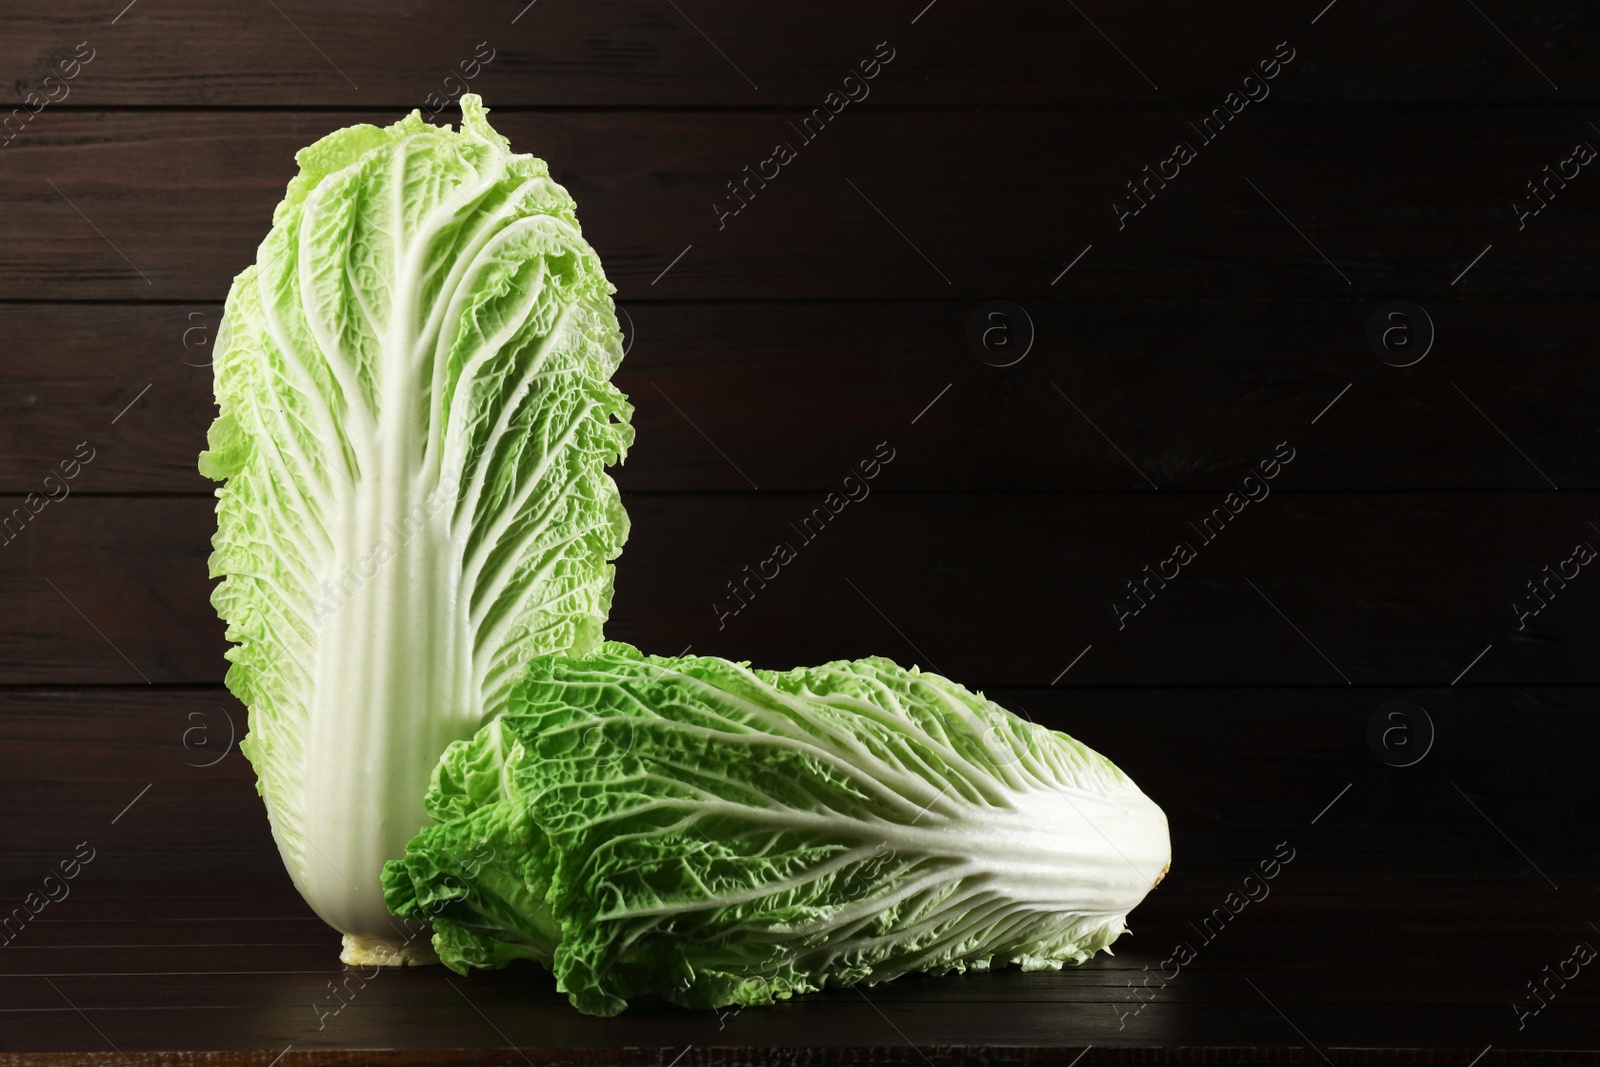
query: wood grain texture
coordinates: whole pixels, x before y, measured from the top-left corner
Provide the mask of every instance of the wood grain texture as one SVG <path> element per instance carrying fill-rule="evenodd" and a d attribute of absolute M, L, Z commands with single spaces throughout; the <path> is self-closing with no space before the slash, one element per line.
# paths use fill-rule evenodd
<path fill-rule="evenodd" d="M 332 8 L 301 2 L 233 7 L 182 0 L 100 12 L 52 5 L 13 13 L 0 58 L 17 76 L 6 97 L 19 105 L 86 37 L 98 51 L 74 82 L 63 106 L 423 106 L 485 41 L 497 51 L 469 83 L 495 106 L 813 106 L 883 38 L 899 53 L 873 85 L 872 100 L 901 105 L 1074 106 L 1194 100 L 1211 104 L 1286 37 L 1305 57 L 1299 76 L 1279 87 L 1286 102 L 1523 100 L 1547 103 L 1559 87 L 1560 97 L 1589 102 L 1600 96 L 1600 83 L 1579 42 L 1595 35 L 1597 21 L 1592 10 L 1549 1 L 1489 5 L 1492 23 L 1466 6 L 1348 0 L 1314 23 L 1320 4 L 1294 10 L 1260 2 L 1187 9 L 1151 3 L 1124 5 L 1088 0 L 1074 7 L 1007 1 L 977 7 L 919 2 L 864 6 L 836 0 L 801 5 L 655 4 L 624 0 L 591 0 L 583 4 L 423 0 L 352 0 Z M 1496 25 L 1538 66 L 1519 56 Z"/>
<path fill-rule="evenodd" d="M 1381 363 L 1366 344 L 1366 324 L 1379 305 L 1372 300 L 1155 300 L 1054 297 L 1026 303 L 1035 343 L 1020 363 L 1005 369 L 986 364 L 969 349 L 966 326 L 981 307 L 978 301 L 773 303 L 623 302 L 631 347 L 616 380 L 635 406 L 636 447 L 614 475 L 626 491 L 827 491 L 883 439 L 904 445 L 876 485 L 897 491 L 1150 491 L 1141 471 L 1164 490 L 1231 490 L 1279 440 L 1315 440 L 1293 475 L 1300 490 L 1548 489 L 1540 470 L 1565 491 L 1600 488 L 1600 463 L 1590 409 L 1565 400 L 1600 386 L 1588 347 L 1600 321 L 1590 302 L 1543 298 L 1454 301 L 1433 306 L 1434 350 L 1417 366 L 1401 369 Z M 86 440 L 98 451 L 71 492 L 211 492 L 194 465 L 213 416 L 209 346 L 221 314 L 218 305 L 0 305 L 0 335 L 10 339 L 11 356 L 0 368 L 0 492 L 41 492 L 44 478 Z"/>
<path fill-rule="evenodd" d="M 1530 196 L 1522 187 L 1593 134 L 1584 107 L 1331 107 L 1309 116 L 1268 101 L 1245 110 L 1120 229 L 1112 204 L 1180 139 L 1198 142 L 1191 110 L 844 112 L 807 145 L 782 112 L 511 113 L 494 120 L 516 149 L 541 155 L 577 199 L 583 226 L 623 299 L 1039 298 L 1059 292 L 1101 296 L 1402 297 L 1423 302 L 1484 293 L 1585 294 L 1600 286 L 1589 234 L 1576 222 L 1592 215 L 1600 183 L 1575 180 L 1520 232 L 1513 202 Z M 366 112 L 270 112 L 242 118 L 224 112 L 44 112 L 4 152 L 9 181 L 0 186 L 0 285 L 10 298 L 219 301 L 232 277 L 250 263 L 294 168 L 294 151 L 340 125 L 398 117 L 380 109 Z M 798 155 L 733 218 L 720 218 L 714 204 L 738 205 L 725 185 L 768 156 L 779 139 L 792 143 Z M 1495 245 L 1457 286 L 1450 284 L 1490 243 Z M 1059 283 L 1051 284 L 1089 243 L 1095 246 Z M 1396 149 L 1427 164 L 1401 166 Z"/>
<path fill-rule="evenodd" d="M 1275 494 L 1246 508 L 1208 544 L 1190 527 L 1224 504 L 1221 494 L 1153 493 L 1109 496 L 876 494 L 850 504 L 817 530 L 829 498 L 802 494 L 651 495 L 624 498 L 632 518 L 607 635 L 653 652 L 719 654 L 778 668 L 876 653 L 929 667 L 973 685 L 1049 684 L 1088 643 L 1096 646 L 1071 672 L 1075 684 L 1448 684 L 1470 665 L 1470 684 L 1600 683 L 1594 656 L 1600 583 L 1583 571 L 1520 628 L 1512 598 L 1534 605 L 1524 586 L 1571 557 L 1575 542 L 1598 539 L 1586 522 L 1596 503 L 1590 494 L 1413 494 L 1399 507 L 1388 494 Z M 0 618 L 0 681 L 13 684 L 217 682 L 223 674 L 223 630 L 210 605 L 206 563 L 214 521 L 209 499 L 85 498 L 49 505 L 0 551 L 0 595 L 12 609 Z M 1181 540 L 1197 555 L 1135 615 L 1123 617 L 1112 605 L 1138 606 L 1123 583 L 1154 573 Z M 777 567 L 773 547 L 781 538 L 797 557 Z M 761 588 L 760 570 L 777 576 Z"/>
<path fill-rule="evenodd" d="M 1266 896 L 1200 936 L 1192 925 L 1221 906 L 1244 874 L 1162 886 L 1132 919 L 1139 935 L 1122 943 L 1117 954 L 1059 972 L 910 977 L 869 990 L 832 990 L 775 1006 L 731 1013 L 687 1012 L 646 1001 L 612 1020 L 586 1019 L 571 1010 L 543 971 L 530 965 L 458 979 L 439 968 L 382 972 L 358 986 L 352 977 L 342 1009 L 327 988 L 350 974 L 330 965 L 331 947 L 304 938 L 304 924 L 289 922 L 279 947 L 242 952 L 223 939 L 192 973 L 152 973 L 163 943 L 181 960 L 184 943 L 215 933 L 146 909 L 153 896 L 83 898 L 81 916 L 54 920 L 47 970 L 39 971 L 42 948 L 0 957 L 0 986 L 8 998 L 6 1050 L 223 1050 L 247 1054 L 207 1062 L 265 1064 L 292 1044 L 284 1062 L 409 1062 L 401 1052 L 322 1056 L 322 1049 L 427 1049 L 442 1062 L 621 1063 L 811 1063 L 820 1062 L 1057 1063 L 1093 1044 L 1082 1063 L 1191 1062 L 1202 1045 L 1209 1063 L 1305 1062 L 1307 1057 L 1342 1063 L 1469 1063 L 1477 1053 L 1496 1063 L 1593 1064 L 1585 1021 L 1600 1003 L 1595 991 L 1572 984 L 1519 1031 L 1509 1007 L 1523 981 L 1588 937 L 1583 898 L 1600 886 L 1576 881 L 1565 894 L 1505 878 L 1470 883 L 1414 876 L 1356 880 L 1318 875 L 1302 868 L 1308 848 L 1281 870 Z M 1489 960 L 1473 941 L 1441 939 L 1439 921 L 1473 924 L 1488 905 L 1504 916 L 1505 944 Z M 86 937 L 120 939 L 134 935 L 150 948 L 114 950 L 102 965 L 68 946 Z M 236 908 L 239 899 L 223 895 L 193 905 L 199 915 Z M 1197 957 L 1173 974 L 1170 953 L 1187 941 Z M 1168 981 L 1141 984 L 1166 961 Z M 148 893 L 179 888 L 157 882 Z"/>
<path fill-rule="evenodd" d="M 0 900 L 15 908 L 81 842 L 98 850 L 71 890 L 0 950 L 0 1064 L 200 1064 L 885 1065 L 1309 1064 L 1600 1067 L 1600 982 L 1585 971 L 1522 1023 L 1512 1006 L 1579 941 L 1598 944 L 1596 589 L 1586 567 L 1536 612 L 1526 586 L 1600 538 L 1594 166 L 1547 187 L 1537 216 L 1529 187 L 1582 142 L 1600 146 L 1599 9 L 1549 0 L 1202 5 L 1078 3 L 720 4 L 704 0 L 357 0 L 220 5 L 185 0 L 40 5 L 6 14 L 0 57 L 0 532 Z M 1111 956 L 1061 973 L 918 978 L 717 1017 L 644 1003 L 614 1021 L 581 1018 L 534 966 L 458 979 L 437 968 L 380 975 L 329 1016 L 334 937 L 292 890 L 237 744 L 246 713 L 220 685 L 226 644 L 207 598 L 211 500 L 194 462 L 211 418 L 209 347 L 229 280 L 252 260 L 301 148 L 336 127 L 442 105 L 463 87 L 444 81 L 490 48 L 494 58 L 469 79 L 514 147 L 549 159 L 616 285 L 632 349 L 617 379 L 636 406 L 634 455 L 616 474 L 633 521 L 608 634 L 655 652 L 721 654 L 779 668 L 874 652 L 936 668 L 1114 757 L 1169 813 L 1175 865 Z M 1426 308 L 1437 338 L 1415 367 L 1387 366 L 1366 337 L 1377 306 L 1401 298 Z M 1016 366 L 986 365 L 964 336 L 979 304 L 1022 304 L 1037 340 Z M 1197 929 L 1281 841 L 1297 852 L 1271 891 L 1212 939 Z M 1297 456 L 1211 543 L 1193 529 L 1281 441 Z M 1193 129 L 1281 42 L 1295 57 L 1213 140 Z M 1372 747 L 1397 699 L 1427 709 L 1426 755 L 1401 768 Z M 795 129 L 881 41 L 895 56 L 814 138 Z M 794 530 L 882 441 L 896 457 L 818 533 Z M 1183 540 L 1198 553 L 1141 608 L 1124 586 Z M 1200 956 L 1155 993 L 1136 993 L 1185 940 Z M 731 191 L 782 139 L 797 151 L 776 177 Z M 1175 178 L 1145 179 L 1182 138 L 1197 151 Z M 799 552 L 773 579 L 748 578 L 782 538 Z M 92 47 L 64 96 L 48 76 Z M 56 501 L 61 463 L 94 450 Z"/>
<path fill-rule="evenodd" d="M 1600 720 L 1591 712 L 1600 689 L 1541 687 L 1119 687 L 1063 685 L 1052 688 L 990 687 L 987 695 L 1039 724 L 1066 732 L 1115 760 L 1167 812 L 1174 844 L 1174 886 L 1193 876 L 1244 871 L 1281 839 L 1306 850 L 1305 866 L 1320 872 L 1449 871 L 1471 878 L 1488 871 L 1519 876 L 1547 890 L 1600 865 L 1600 842 L 1578 829 L 1600 820 L 1600 796 L 1578 787 L 1600 742 Z M 8 689 L 0 697 L 0 885 L 36 883 L 85 841 L 95 852 L 71 901 L 127 892 L 124 885 L 165 878 L 190 883 L 185 900 L 213 882 L 247 881 L 253 892 L 290 902 L 282 911 L 241 904 L 236 917 L 304 914 L 273 847 L 252 772 L 236 748 L 247 727 L 244 710 L 220 686 L 134 687 L 94 689 Z M 1402 768 L 1384 763 L 1367 737 L 1371 725 L 1394 726 L 1385 709 L 1396 699 L 1426 707 L 1432 728 L 1410 723 L 1388 748 L 1418 761 Z M 226 931 L 220 923 L 215 934 L 262 941 L 262 931 L 248 924 Z M 7 951 L 55 944 L 34 934 Z M 184 916 L 182 900 L 149 902 Z"/>

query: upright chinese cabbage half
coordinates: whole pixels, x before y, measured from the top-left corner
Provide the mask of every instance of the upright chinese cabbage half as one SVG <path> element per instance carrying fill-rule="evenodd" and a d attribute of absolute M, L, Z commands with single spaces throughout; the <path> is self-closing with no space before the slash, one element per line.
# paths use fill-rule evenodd
<path fill-rule="evenodd" d="M 611 642 L 590 658 L 535 661 L 502 716 L 444 753 L 427 798 L 434 820 L 383 874 L 391 907 L 411 920 L 432 920 L 439 956 L 458 972 L 528 957 L 552 968 L 559 986 L 582 1012 L 612 1016 L 635 995 L 652 993 L 687 1007 L 759 1004 L 832 985 L 874 984 L 911 971 L 981 970 L 1009 963 L 1040 970 L 1083 961 L 1126 932 L 1125 916 L 1165 874 L 1171 855 L 1162 810 L 1105 758 L 1068 737 L 1028 722 L 946 679 L 875 658 L 779 673 L 711 657 L 650 658 Z"/>
<path fill-rule="evenodd" d="M 574 202 L 538 158 L 511 153 L 475 95 L 465 95 L 461 131 L 429 125 L 416 113 L 386 128 L 358 124 L 307 147 L 255 261 L 233 283 L 215 346 L 215 394 L 220 409 L 199 468 L 220 487 L 211 571 L 225 579 L 212 595 L 230 639 L 228 686 L 249 708 L 249 734 L 241 747 L 257 772 L 274 836 L 293 881 L 320 917 L 344 933 L 345 962 L 424 962 L 432 951 L 407 939 L 384 905 L 379 872 L 426 820 L 422 802 L 439 755 L 504 707 L 508 690 L 535 656 L 595 651 L 612 596 L 612 566 L 627 532 L 626 515 L 604 465 L 619 462 L 631 442 L 630 407 L 609 380 L 623 355 L 609 285 L 574 216 Z"/>

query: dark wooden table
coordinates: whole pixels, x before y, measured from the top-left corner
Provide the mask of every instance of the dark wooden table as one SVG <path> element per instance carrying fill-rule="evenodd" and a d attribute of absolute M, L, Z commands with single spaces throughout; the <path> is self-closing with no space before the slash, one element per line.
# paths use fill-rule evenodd
<path fill-rule="evenodd" d="M 1162 888 L 1134 918 L 1134 933 L 1109 956 L 1057 973 L 1001 973 L 906 979 L 870 989 L 839 989 L 772 1007 L 692 1013 L 646 999 L 614 1020 L 585 1019 L 570 1008 L 546 971 L 530 965 L 462 979 L 439 967 L 383 972 L 365 981 L 335 963 L 336 938 L 295 898 L 238 886 L 152 883 L 139 894 L 94 885 L 50 911 L 0 956 L 6 1049 L 0 1064 L 39 1062 L 309 1063 L 774 1064 L 832 1062 L 998 1064 L 1201 1062 L 1277 1063 L 1591 1064 L 1600 993 L 1592 962 L 1563 987 L 1556 978 L 1577 943 L 1600 944 L 1591 916 L 1599 878 L 1565 880 L 1558 891 L 1537 878 L 1332 877 L 1297 870 L 1303 851 L 1248 905 L 1226 904 L 1239 883 L 1199 877 Z M 1540 1000 L 1528 993 L 1527 981 L 1549 983 Z"/>
<path fill-rule="evenodd" d="M 1600 577 L 1549 578 L 1584 543 L 1600 546 L 1599 177 L 1574 147 L 1600 145 L 1600 8 L 1551 0 L 1311 0 L 1297 5 L 819 0 L 802 6 L 672 0 L 69 1 L 6 11 L 0 41 L 10 116 L 0 149 L 0 916 L 25 903 L 63 859 L 93 853 L 77 880 L 0 948 L 0 1062 L 914 1063 L 1311 1062 L 1590 1064 L 1600 1058 L 1600 975 L 1591 964 L 1558 988 L 1550 977 L 1599 924 Z M 915 979 L 720 1017 L 642 1005 L 613 1021 L 578 1017 L 534 967 L 458 980 L 439 969 L 381 975 L 332 1016 L 333 940 L 289 888 L 238 746 L 245 712 L 222 688 L 224 638 L 208 601 L 212 489 L 194 470 L 212 416 L 209 353 L 227 284 L 253 257 L 302 147 L 335 127 L 449 105 L 464 72 L 514 146 L 549 159 L 617 287 L 631 348 L 617 379 L 636 406 L 637 446 L 617 476 L 632 518 L 609 633 L 652 651 L 717 653 L 776 667 L 875 653 L 936 668 L 1111 755 L 1169 812 L 1175 867 L 1112 956 L 1064 973 Z M 881 446 L 895 455 L 872 486 L 739 614 L 723 617 L 726 585 Z M 1297 859 L 1157 994 L 1134 990 L 1284 841 Z M 1214 540 L 1195 528 L 1282 449 L 1295 458 Z M 808 138 L 794 129 L 871 57 L 887 55 L 869 88 Z M 733 215 L 729 188 L 785 140 L 797 156 Z M 1176 580 L 1129 593 L 1183 539 L 1200 548 Z M 64 499 L 38 504 L 60 462 L 87 456 Z M 1181 139 L 1195 158 L 1164 170 Z"/>

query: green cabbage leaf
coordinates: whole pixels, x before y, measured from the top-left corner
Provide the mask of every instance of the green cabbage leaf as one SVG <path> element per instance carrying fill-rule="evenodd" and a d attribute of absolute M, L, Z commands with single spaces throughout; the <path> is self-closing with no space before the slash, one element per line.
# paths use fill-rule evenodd
<path fill-rule="evenodd" d="M 417 112 L 386 128 L 361 124 L 332 133 L 297 154 L 298 168 L 255 261 L 234 280 L 214 348 L 216 417 L 199 469 L 220 482 L 211 576 L 223 578 L 212 598 L 227 627 L 230 689 L 249 709 L 249 733 L 241 747 L 256 771 L 276 842 L 295 884 L 320 917 L 345 934 L 345 962 L 421 962 L 424 957 L 384 907 L 380 874 L 425 820 L 423 801 L 436 760 L 451 742 L 468 738 L 506 702 L 510 688 L 535 656 L 595 651 L 611 601 L 613 567 L 627 532 L 626 516 L 605 465 L 619 462 L 631 441 L 630 406 L 609 380 L 623 354 L 609 285 L 575 218 L 575 203 L 538 158 L 512 153 L 475 95 L 467 94 L 460 131 L 428 125 Z"/>
<path fill-rule="evenodd" d="M 641 993 L 695 1008 L 761 1004 L 827 986 L 870 985 L 913 971 L 936 973 L 1014 964 L 1038 970 L 1086 960 L 1126 931 L 1125 916 L 1167 872 L 1171 850 L 1164 813 L 1108 760 L 1061 733 L 1042 728 L 935 674 L 874 658 L 779 673 L 710 657 L 650 658 L 612 642 L 590 657 L 535 660 L 496 721 L 445 751 L 427 795 L 433 821 L 383 873 L 388 904 L 400 917 L 431 921 L 442 962 L 461 973 L 528 958 L 548 966 L 575 1006 L 589 1014 L 614 1015 Z"/>

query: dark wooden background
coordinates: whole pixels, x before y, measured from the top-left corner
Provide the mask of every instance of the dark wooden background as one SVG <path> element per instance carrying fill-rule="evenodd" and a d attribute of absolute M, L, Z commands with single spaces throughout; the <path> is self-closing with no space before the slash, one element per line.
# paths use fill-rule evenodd
<path fill-rule="evenodd" d="M 610 632 L 653 652 L 714 652 L 777 668 L 872 653 L 933 667 L 1108 753 L 1165 807 L 1173 824 L 1174 874 L 1148 906 L 1156 924 L 1201 914 L 1279 840 L 1295 840 L 1304 884 L 1459 894 L 1438 968 L 1514 960 L 1437 994 L 1461 1011 L 1368 1032 L 1357 1044 L 1458 1049 L 1593 1049 L 1599 976 L 1565 994 L 1570 1021 L 1527 1044 L 1505 1006 L 1585 933 L 1600 869 L 1598 577 L 1587 567 L 1522 630 L 1510 603 L 1582 541 L 1600 547 L 1600 443 L 1595 356 L 1599 163 L 1590 163 L 1521 228 L 1512 205 L 1581 141 L 1600 148 L 1600 9 L 1538 0 L 1188 4 L 840 2 L 780 5 L 644 0 L 245 2 L 74 0 L 5 10 L 0 49 L 17 134 L 0 151 L 0 510 L 7 514 L 85 440 L 96 458 L 0 552 L 0 879 L 16 902 L 81 840 L 98 849 L 74 895 L 31 929 L 27 974 L 95 970 L 48 947 L 95 944 L 95 921 L 146 917 L 157 945 L 191 906 L 227 940 L 234 917 L 282 918 L 309 947 L 325 936 L 287 884 L 237 742 L 245 714 L 223 688 L 222 628 L 207 601 L 211 487 L 194 470 L 213 411 L 208 363 L 223 294 L 266 232 L 299 148 L 331 129 L 420 108 L 485 43 L 496 55 L 471 82 L 514 147 L 548 159 L 617 287 L 632 346 L 618 379 L 636 406 L 637 446 L 617 475 L 632 517 Z M 882 441 L 896 451 L 879 478 L 741 612 L 717 623 L 726 583 L 759 559 Z M 107 1049 L 34 978 L 0 978 L 0 1049 Z M 104 989 L 98 1022 L 133 1048 L 271 1048 L 279 1030 L 218 1023 L 200 1037 L 124 1001 L 137 979 Z M 745 1046 L 820 1040 L 901 1048 L 847 993 L 767 1035 L 745 1015 Z M 1306 1050 L 1258 1000 L 1262 1018 L 1238 1029 L 1111 1030 L 1094 1043 L 1231 1046 Z M 1424 360 L 1397 369 L 1368 346 L 1368 318 L 1397 298 L 1425 307 L 1437 336 Z M 1036 337 L 1020 363 L 993 367 L 968 346 L 968 323 L 992 299 L 1024 307 Z M 1388 766 L 1368 742 L 1373 715 L 1395 698 L 1426 708 L 1436 736 L 1414 767 Z M 1284 440 L 1297 457 L 1211 546 L 1188 531 Z M 789 129 L 885 40 L 896 57 L 811 144 Z M 1209 145 L 1188 130 L 1286 40 L 1296 57 Z M 1199 155 L 1120 231 L 1110 204 L 1180 138 Z M 1183 539 L 1200 555 L 1122 630 L 1110 604 Z M 1299 896 L 1261 945 L 1340 921 L 1374 905 L 1353 896 Z M 782 139 L 799 155 L 721 230 L 712 205 Z M 977 1018 L 945 1046 L 1061 1045 Z M 92 47 L 66 98 L 20 122 L 47 76 Z M 400 1046 L 377 1013 L 350 1037 L 298 1037 L 304 1045 Z M 998 975 L 954 987 L 1037 1000 L 1048 979 Z M 719 1044 L 686 1036 L 633 1027 L 626 1045 Z M 1438 1035 L 1492 1011 L 1496 1037 Z M 153 974 L 151 954 L 125 951 L 109 971 Z M 1337 964 L 1319 1007 L 1339 1020 Z M 566 1044 L 593 1045 L 556 1004 Z M 1549 920 L 1531 933 L 1512 912 Z"/>

